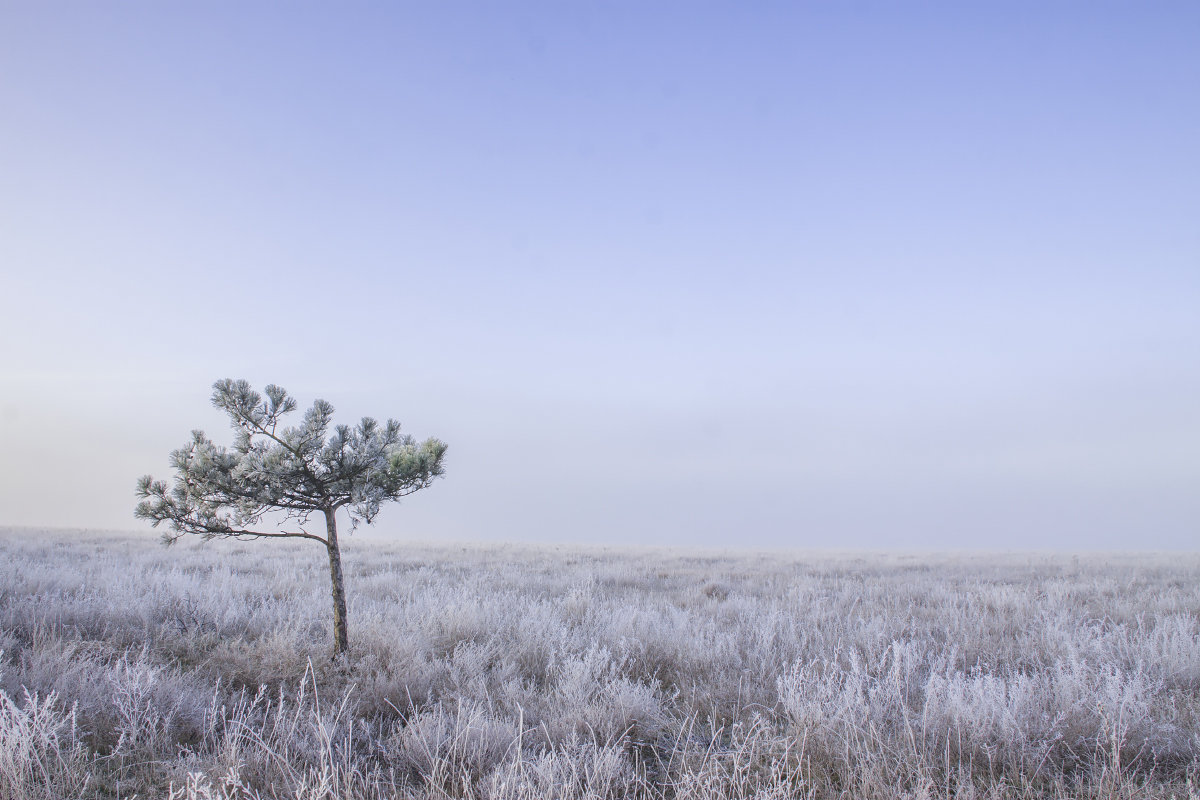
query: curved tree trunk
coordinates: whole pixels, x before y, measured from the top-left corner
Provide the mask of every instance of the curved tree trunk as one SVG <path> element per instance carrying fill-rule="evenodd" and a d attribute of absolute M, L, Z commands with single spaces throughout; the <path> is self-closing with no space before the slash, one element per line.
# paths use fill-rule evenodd
<path fill-rule="evenodd" d="M 335 515 L 334 510 L 325 510 L 327 529 L 327 543 L 330 566 L 331 587 L 334 615 L 334 657 L 348 651 L 347 610 Z"/>

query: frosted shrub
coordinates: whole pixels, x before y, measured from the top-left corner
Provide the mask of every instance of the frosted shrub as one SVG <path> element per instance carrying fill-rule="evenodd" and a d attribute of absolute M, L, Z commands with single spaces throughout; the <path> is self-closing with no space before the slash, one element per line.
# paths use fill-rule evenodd
<path fill-rule="evenodd" d="M 144 659 L 130 660 L 127 653 L 109 674 L 113 705 L 118 719 L 114 733 L 118 738 L 114 751 L 123 755 L 137 757 L 150 757 L 167 736 L 178 707 L 179 697 L 157 693 L 165 667 L 148 663 Z"/>
<path fill-rule="evenodd" d="M 1160 617 L 1157 623 L 1141 634 L 1136 641 L 1142 644 L 1142 652 L 1138 654 L 1141 662 L 1162 664 L 1163 678 L 1165 685 L 1185 691 L 1200 692 L 1200 617 L 1195 614 L 1176 614 Z"/>
<path fill-rule="evenodd" d="M 252 695 L 246 690 L 238 691 L 230 706 L 219 706 L 219 686 L 210 709 L 203 749 L 213 755 L 221 770 L 227 775 L 237 775 L 240 782 L 257 790 L 286 790 L 297 797 L 323 797 L 322 792 L 340 791 L 344 794 L 370 770 L 360 768 L 354 763 L 364 742 L 356 738 L 348 691 L 340 697 L 322 699 L 316 687 L 316 678 L 310 667 L 293 691 L 282 685 L 273 696 L 263 685 Z"/>
<path fill-rule="evenodd" d="M 54 694 L 40 697 L 35 693 L 26 695 L 20 703 L 0 690 L 0 797 L 16 800 L 53 800 L 82 796 L 91 779 L 91 759 L 80 739 L 74 715 L 70 710 L 62 708 Z"/>
<path fill-rule="evenodd" d="M 550 797 L 559 800 L 617 800 L 628 796 L 629 788 L 636 784 L 635 772 L 629 759 L 620 747 L 598 745 L 593 742 L 575 741 L 523 760 L 510 760 L 492 773 L 486 796 L 491 800 L 543 800 Z"/>
<path fill-rule="evenodd" d="M 498 719 L 485 708 L 477 705 L 460 703 L 452 712 L 442 706 L 421 714 L 400 729 L 386 746 L 394 763 L 424 781 L 428 786 L 451 790 L 469 790 L 477 785 L 505 759 L 521 760 L 521 740 L 519 727 L 507 721 Z"/>
<path fill-rule="evenodd" d="M 668 761 L 658 763 L 659 783 L 668 788 L 674 797 L 692 800 L 718 800 L 722 798 L 754 798 L 758 800 L 778 800 L 806 796 L 800 765 L 802 749 L 793 738 L 782 736 L 769 718 L 755 714 L 745 722 L 735 723 L 729 730 L 712 731 L 705 745 L 689 736 L 687 744 L 671 754 Z M 689 734 L 695 734 L 694 719 L 689 725 Z"/>
<path fill-rule="evenodd" d="M 550 695 L 550 718 L 555 724 L 549 728 L 554 739 L 567 739 L 575 735 L 586 735 L 598 744 L 610 744 L 624 737 L 641 740 L 654 739 L 668 722 L 654 686 L 622 677 L 620 666 L 606 649 L 593 647 L 581 656 L 567 656 L 554 667 Z"/>
<path fill-rule="evenodd" d="M 197 772 L 189 773 L 182 784 L 177 787 L 173 784 L 168 788 L 167 800 L 257 800 L 256 793 L 242 782 L 235 767 L 225 775 L 215 780 Z M 320 800 L 318 797 L 311 800 Z"/>
<path fill-rule="evenodd" d="M 1072 769 L 1101 755 L 1115 765 L 1154 764 L 1179 757 L 1182 747 L 1175 726 L 1158 718 L 1153 703 L 1162 690 L 1161 682 L 1139 671 L 1127 675 L 1112 667 L 1096 667 L 1079 660 L 1057 663 L 1050 669 L 1034 675 L 955 674 L 931 676 L 924 719 L 934 733 L 945 732 L 947 746 L 964 749 L 965 754 L 979 760 L 1002 760 L 1011 769 L 1031 767 L 1039 773 L 1051 768 Z"/>

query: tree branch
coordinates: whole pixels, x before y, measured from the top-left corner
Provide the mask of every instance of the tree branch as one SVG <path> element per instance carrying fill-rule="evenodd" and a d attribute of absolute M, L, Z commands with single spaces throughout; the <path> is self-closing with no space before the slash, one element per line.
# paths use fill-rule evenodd
<path fill-rule="evenodd" d="M 221 536 L 227 538 L 245 539 L 250 538 L 303 538 L 317 541 L 328 547 L 328 541 L 323 537 L 305 532 L 260 532 L 241 530 L 232 530 L 227 532 L 215 535 Z"/>
<path fill-rule="evenodd" d="M 325 538 L 303 531 L 263 532 L 227 527 L 213 528 L 196 521 L 176 520 L 166 520 L 178 524 L 175 531 L 181 535 L 189 533 L 198 534 L 206 538 L 233 538 L 243 540 L 253 538 L 302 538 L 314 540 L 328 547 L 328 543 Z"/>

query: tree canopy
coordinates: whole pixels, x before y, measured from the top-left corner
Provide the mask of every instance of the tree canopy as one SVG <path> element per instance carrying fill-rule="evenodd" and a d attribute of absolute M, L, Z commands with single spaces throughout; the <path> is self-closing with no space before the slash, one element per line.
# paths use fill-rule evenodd
<path fill-rule="evenodd" d="M 207 538 L 228 537 L 295 536 L 323 539 L 302 529 L 310 514 L 346 508 L 352 523 L 372 522 L 383 504 L 424 489 L 442 474 L 446 445 L 433 437 L 418 444 L 411 435 L 402 434 L 400 423 L 390 418 L 384 425 L 367 416 L 356 426 L 338 425 L 328 434 L 334 410 L 326 400 L 316 400 L 297 427 L 281 427 L 281 418 L 296 409 L 296 402 L 283 388 L 269 384 L 261 397 L 246 381 L 225 379 L 215 382 L 212 403 L 229 415 L 236 434 L 232 449 L 214 443 L 201 430 L 193 430 L 190 443 L 170 453 L 176 475 L 173 486 L 144 475 L 139 482 L 136 517 L 171 526 L 163 538 L 169 542 L 191 533 Z M 281 511 L 297 523 L 296 530 L 252 530 L 270 511 Z"/>

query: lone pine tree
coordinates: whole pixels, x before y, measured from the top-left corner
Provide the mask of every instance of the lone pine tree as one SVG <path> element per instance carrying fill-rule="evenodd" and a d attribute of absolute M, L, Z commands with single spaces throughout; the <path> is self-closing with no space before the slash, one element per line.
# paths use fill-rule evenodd
<path fill-rule="evenodd" d="M 443 461 L 447 445 L 432 437 L 418 444 L 411 436 L 401 434 L 400 423 L 390 419 L 383 425 L 364 417 L 357 427 L 338 425 L 327 435 L 334 409 L 326 400 L 316 400 L 298 427 L 279 427 L 281 418 L 296 408 L 296 401 L 277 385 L 267 385 L 264 399 L 246 381 L 225 379 L 213 384 L 212 404 L 228 414 L 237 437 L 231 450 L 214 444 L 202 431 L 194 430 L 189 444 L 170 453 L 176 473 L 173 487 L 146 475 L 138 481 L 136 517 L 152 521 L 153 526 L 169 524 L 162 540 L 169 545 L 190 533 L 209 539 L 303 538 L 322 543 L 328 552 L 334 616 L 334 655 L 348 651 L 346 600 L 338 539 L 337 512 L 345 507 L 354 528 L 360 522 L 371 523 L 385 502 L 397 500 L 428 486 L 444 472 Z M 308 519 L 317 512 L 324 516 L 324 535 L 308 531 Z M 274 530 L 260 530 L 268 514 L 281 522 Z"/>

